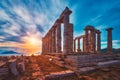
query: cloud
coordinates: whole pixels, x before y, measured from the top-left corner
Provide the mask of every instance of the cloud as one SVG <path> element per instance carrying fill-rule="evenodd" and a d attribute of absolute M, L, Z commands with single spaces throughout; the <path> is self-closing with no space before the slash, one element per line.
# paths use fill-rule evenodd
<path fill-rule="evenodd" d="M 114 48 L 119 48 L 120 46 L 120 40 L 112 40 L 113 49 Z M 102 41 L 101 44 L 105 49 L 107 46 L 107 41 Z"/>
<path fill-rule="evenodd" d="M 3 40 L 2 38 L 1 41 L 8 42 L 8 41 L 19 42 L 21 43 L 21 39 L 26 36 L 28 36 L 28 32 L 32 34 L 39 35 L 38 39 L 39 38 L 41 39 L 43 35 L 40 34 L 45 34 L 48 30 L 54 23 L 55 20 L 59 15 L 63 9 L 64 7 L 65 9 L 65 5 L 64 1 L 57 1 L 53 0 L 49 1 L 49 4 L 48 2 L 39 0 L 35 1 L 21 1 L 17 0 L 13 1 L 9 0 L 8 1 L 2 0 L 0 3 L 0 25 L 1 37 L 4 36 L 5 36 Z M 53 14 L 49 14 L 52 12 L 53 12 Z M 56 4 L 53 3 L 56 2 Z"/>
<path fill-rule="evenodd" d="M 120 1 L 108 0 L 104 1 L 104 0 L 95 1 L 97 0 L 13 0 L 1 0 L 0 3 L 0 41 L 9 42 L 16 42 L 21 43 L 23 38 L 24 37 L 28 36 L 28 33 L 33 34 L 35 34 L 41 41 L 41 39 L 53 25 L 55 21 L 59 16 L 67 5 L 72 11 L 72 13 L 70 17 L 70 21 L 74 24 L 74 35 L 75 37 L 84 34 L 84 29 L 86 25 L 92 25 L 96 28 L 102 31 L 101 36 L 102 41 L 105 41 L 106 39 L 106 33 L 105 29 L 109 27 L 111 27 L 115 28 L 113 32 L 113 39 L 115 40 L 119 40 L 118 37 L 120 37 L 120 35 L 117 33 L 120 32 L 119 25 L 120 27 L 120 10 L 119 12 L 120 6 Z M 101 42 L 102 44 L 106 44 L 106 42 Z M 117 36 L 115 35 L 118 34 Z"/>

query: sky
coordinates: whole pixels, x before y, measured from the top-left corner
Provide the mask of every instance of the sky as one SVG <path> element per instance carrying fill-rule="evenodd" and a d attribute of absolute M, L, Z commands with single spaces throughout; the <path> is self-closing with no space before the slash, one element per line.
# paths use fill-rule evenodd
<path fill-rule="evenodd" d="M 102 32 L 101 35 L 101 46 L 102 48 L 106 48 L 107 46 L 107 33 L 105 29 L 109 27 L 112 27 L 113 29 L 113 48 L 120 48 L 120 0 L 0 0 L 0 46 L 5 46 L 22 48 L 24 49 L 29 48 L 30 44 L 32 46 L 38 46 L 37 49 L 39 49 L 41 52 L 41 40 L 42 38 L 47 32 L 51 27 L 62 12 L 65 8 L 67 5 L 72 12 L 72 13 L 70 16 L 70 22 L 74 24 L 74 37 L 84 34 L 84 30 L 85 26 L 90 25 L 94 26 L 95 28 L 100 30 Z M 36 49 L 35 47 L 31 47 L 30 49 Z M 38 45 L 33 45 L 35 43 Z"/>

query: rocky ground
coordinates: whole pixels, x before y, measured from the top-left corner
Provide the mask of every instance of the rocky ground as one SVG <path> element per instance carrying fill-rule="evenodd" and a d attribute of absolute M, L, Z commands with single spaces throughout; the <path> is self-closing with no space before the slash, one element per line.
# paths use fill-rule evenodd
<path fill-rule="evenodd" d="M 29 60 L 30 60 L 28 64 L 26 64 L 26 69 L 25 73 L 21 76 L 19 76 L 16 78 L 17 77 L 10 75 L 5 77 L 7 78 L 5 79 L 4 80 L 44 80 L 46 75 L 49 75 L 50 73 L 63 71 L 67 70 L 66 68 L 62 68 L 56 65 L 49 60 L 50 59 L 45 56 L 32 56 L 34 57 L 30 57 Z M 120 65 L 113 65 L 115 66 L 104 67 L 90 72 L 82 74 L 73 74 L 72 76 L 62 77 L 51 79 L 46 79 L 49 80 L 120 80 Z M 3 80 L 3 79 L 0 78 L 0 80 Z"/>

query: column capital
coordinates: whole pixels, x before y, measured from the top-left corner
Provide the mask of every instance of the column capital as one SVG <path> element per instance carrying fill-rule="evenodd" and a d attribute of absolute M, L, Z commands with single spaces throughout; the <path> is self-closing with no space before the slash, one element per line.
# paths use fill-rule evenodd
<path fill-rule="evenodd" d="M 99 34 L 102 32 L 100 30 L 96 30 L 96 33 Z"/>
<path fill-rule="evenodd" d="M 113 29 L 113 28 L 107 28 L 106 31 L 114 30 Z"/>

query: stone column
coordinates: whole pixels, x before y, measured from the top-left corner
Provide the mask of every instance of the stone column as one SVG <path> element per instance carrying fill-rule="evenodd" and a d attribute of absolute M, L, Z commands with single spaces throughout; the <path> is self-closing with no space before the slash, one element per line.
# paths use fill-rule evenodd
<path fill-rule="evenodd" d="M 49 53 L 49 37 L 47 33 L 47 53 Z"/>
<path fill-rule="evenodd" d="M 84 40 L 86 40 L 84 35 L 83 37 L 83 52 L 86 52 L 86 41 Z"/>
<path fill-rule="evenodd" d="M 101 33 L 98 29 L 97 34 L 97 53 L 100 53 L 101 51 Z"/>
<path fill-rule="evenodd" d="M 85 30 L 85 40 L 86 38 L 85 42 L 86 40 L 85 44 L 86 43 L 85 47 L 86 45 L 86 50 L 84 50 L 88 53 L 89 52 L 89 48 L 88 37 L 88 30 Z"/>
<path fill-rule="evenodd" d="M 73 48 L 73 24 L 70 24 L 69 21 L 69 16 L 71 13 L 71 11 L 67 8 L 66 8 L 63 13 L 64 17 L 63 19 L 64 27 L 64 37 L 63 44 L 64 42 L 63 47 L 63 53 L 66 54 L 70 54 L 72 52 Z"/>
<path fill-rule="evenodd" d="M 55 39 L 55 35 L 56 37 L 55 32 L 55 30 L 53 30 L 52 33 L 52 53 L 55 53 L 55 44 L 56 46 Z"/>
<path fill-rule="evenodd" d="M 93 53 L 96 53 L 96 32 L 95 28 L 92 32 L 92 41 Z"/>
<path fill-rule="evenodd" d="M 66 54 L 70 54 L 68 53 L 69 51 L 68 52 L 69 47 L 69 41 L 68 43 L 69 39 L 69 35 L 68 31 L 69 27 L 68 24 L 69 26 L 69 15 L 68 14 L 64 14 L 64 18 L 63 21 L 64 25 L 64 29 L 63 38 L 64 36 L 63 45 L 63 53 Z"/>
<path fill-rule="evenodd" d="M 80 52 L 81 51 L 80 48 L 80 38 L 78 38 L 78 50 L 76 51 Z"/>
<path fill-rule="evenodd" d="M 44 36 L 42 39 L 42 53 L 44 53 Z"/>
<path fill-rule="evenodd" d="M 76 52 L 76 39 L 74 39 L 74 52 Z"/>
<path fill-rule="evenodd" d="M 50 53 L 52 53 L 52 32 L 50 30 Z"/>
<path fill-rule="evenodd" d="M 46 45 L 45 49 L 45 53 L 47 53 L 47 48 L 46 50 L 47 46 L 47 40 L 45 35 L 45 45 Z"/>
<path fill-rule="evenodd" d="M 57 22 L 57 27 L 56 28 L 57 32 L 56 30 L 57 37 L 57 41 L 56 52 L 59 53 L 61 52 L 61 24 L 58 20 Z"/>
<path fill-rule="evenodd" d="M 48 53 L 50 53 L 50 37 L 48 32 Z"/>
<path fill-rule="evenodd" d="M 106 29 L 107 33 L 107 53 L 112 53 L 112 32 L 113 28 L 108 28 Z"/>
<path fill-rule="evenodd" d="M 44 54 L 46 51 L 46 46 L 45 48 L 46 43 L 45 40 L 45 36 L 44 38 Z"/>

